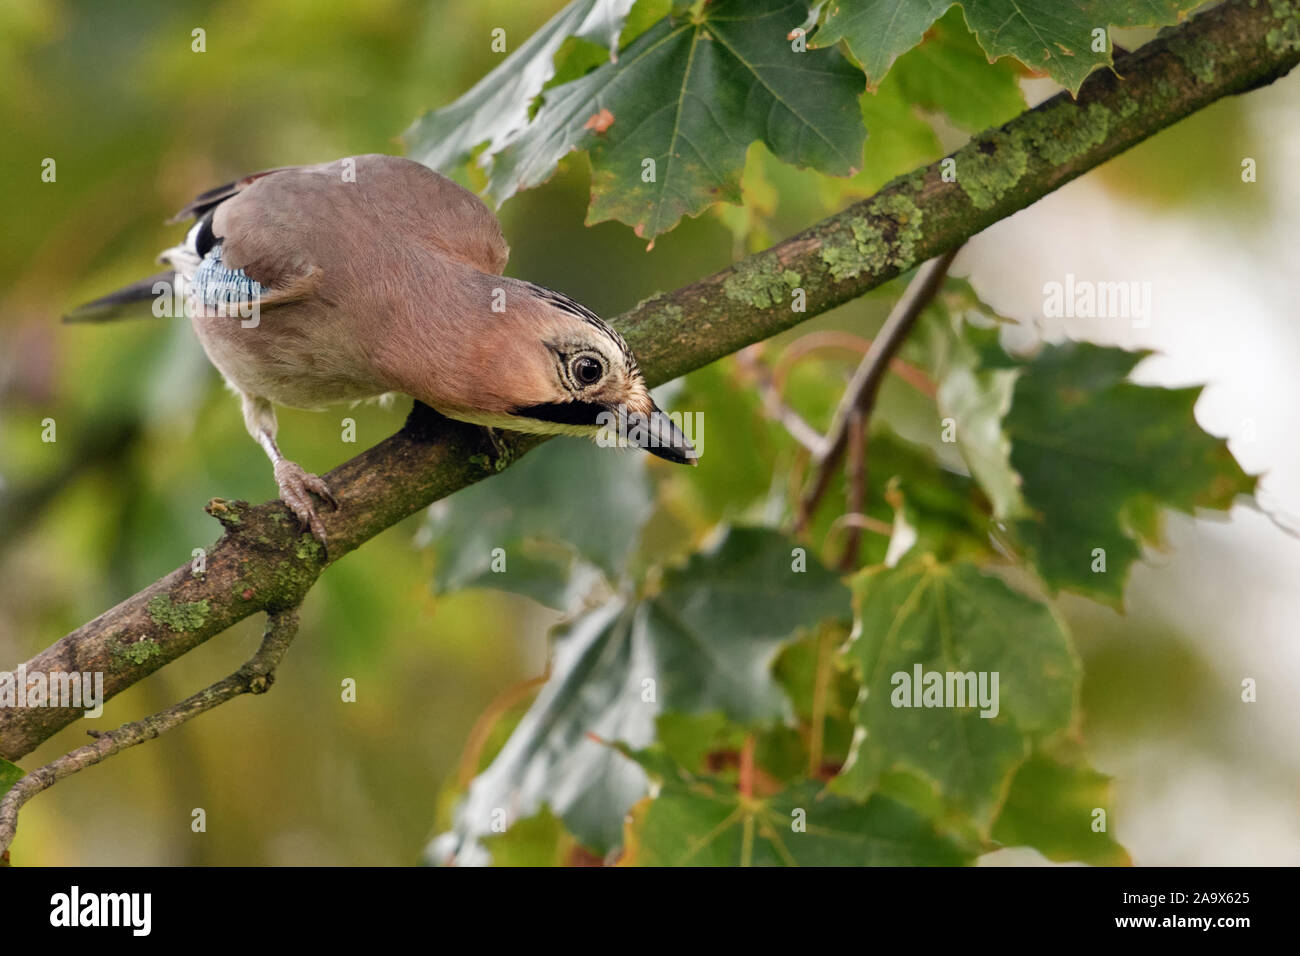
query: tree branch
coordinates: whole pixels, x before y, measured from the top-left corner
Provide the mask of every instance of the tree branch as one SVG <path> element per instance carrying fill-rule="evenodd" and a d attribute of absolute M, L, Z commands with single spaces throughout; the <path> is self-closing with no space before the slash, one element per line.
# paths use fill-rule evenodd
<path fill-rule="evenodd" d="M 298 623 L 297 610 L 289 609 L 269 614 L 262 642 L 258 651 L 233 674 L 163 711 L 105 733 L 93 733 L 94 742 L 67 753 L 20 778 L 0 799 L 0 854 L 7 850 L 16 832 L 18 812 L 27 801 L 60 780 L 88 767 L 92 766 L 125 749 L 155 738 L 165 732 L 244 693 L 260 694 L 266 692 L 274 680 L 274 673 L 296 634 Z"/>
<path fill-rule="evenodd" d="M 951 154 L 951 167 L 936 163 L 895 180 L 875 195 L 766 250 L 689 286 L 647 300 L 616 320 L 652 384 L 668 381 L 861 295 L 928 259 L 934 258 L 1158 131 L 1225 96 L 1259 87 L 1290 71 L 1300 59 L 1300 9 L 1293 0 L 1230 0 L 1115 61 L 1115 71 L 1094 73 L 1075 100 L 1062 93 Z M 25 663 L 28 672 L 103 671 L 109 698 L 254 612 L 288 610 L 300 602 L 325 566 L 318 544 L 296 531 L 293 519 L 279 501 L 259 505 L 215 500 L 208 508 L 223 524 L 226 534 L 208 551 L 206 572 L 195 574 L 188 563 L 70 634 Z M 322 516 L 331 542 L 331 563 L 431 502 L 494 473 L 540 442 L 535 437 L 511 435 L 499 455 L 475 428 L 445 421 L 417 404 L 403 430 L 327 475 L 341 508 Z M 0 708 L 0 756 L 15 761 L 82 714 L 71 707 Z M 794 313 L 787 302 L 795 286 L 806 291 L 807 311 Z"/>

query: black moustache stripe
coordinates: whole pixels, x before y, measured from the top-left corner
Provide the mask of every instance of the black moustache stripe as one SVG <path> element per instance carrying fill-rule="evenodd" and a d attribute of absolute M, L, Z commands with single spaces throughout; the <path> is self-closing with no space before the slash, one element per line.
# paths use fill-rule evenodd
<path fill-rule="evenodd" d="M 512 413 L 518 416 L 567 425 L 598 425 L 598 415 L 608 412 L 607 406 L 599 403 L 573 401 L 565 402 L 546 403 L 517 408 Z"/>

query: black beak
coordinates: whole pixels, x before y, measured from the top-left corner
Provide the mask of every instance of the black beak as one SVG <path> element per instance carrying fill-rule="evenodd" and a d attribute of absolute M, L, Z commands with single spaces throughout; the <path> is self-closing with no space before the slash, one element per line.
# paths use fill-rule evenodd
<path fill-rule="evenodd" d="M 639 412 L 627 412 L 625 425 L 629 443 L 642 448 L 656 456 L 675 463 L 697 465 L 699 454 L 679 427 L 669 416 L 653 404 L 649 416 Z"/>

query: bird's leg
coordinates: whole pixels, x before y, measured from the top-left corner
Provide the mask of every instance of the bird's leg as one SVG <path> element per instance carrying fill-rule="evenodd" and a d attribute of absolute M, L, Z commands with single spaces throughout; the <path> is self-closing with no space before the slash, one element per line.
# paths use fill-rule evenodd
<path fill-rule="evenodd" d="M 306 472 L 299 464 L 284 458 L 275 441 L 277 423 L 272 404 L 265 399 L 242 395 L 246 427 L 268 456 L 273 465 L 274 474 L 282 500 L 298 519 L 303 529 L 308 529 L 323 547 L 327 547 L 325 528 L 317 515 L 311 495 L 315 494 L 336 510 L 338 505 L 325 482 L 319 476 Z"/>
<path fill-rule="evenodd" d="M 317 515 L 310 495 L 315 494 L 325 501 L 332 509 L 337 510 L 337 502 L 324 481 L 315 474 L 307 472 L 298 464 L 283 457 L 270 434 L 263 432 L 258 439 L 273 463 L 274 474 L 282 500 L 297 517 L 303 529 L 310 529 L 311 533 L 323 546 L 327 546 L 326 532 L 322 523 Z"/>

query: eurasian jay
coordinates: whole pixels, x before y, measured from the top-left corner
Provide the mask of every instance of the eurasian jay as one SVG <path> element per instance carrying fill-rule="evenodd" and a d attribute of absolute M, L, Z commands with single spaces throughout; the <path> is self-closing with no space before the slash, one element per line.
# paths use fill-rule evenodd
<path fill-rule="evenodd" d="M 498 220 L 474 194 L 420 163 L 385 155 L 364 155 L 313 166 L 288 167 L 259 172 L 201 194 L 172 220 L 196 219 L 183 244 L 160 254 L 171 269 L 76 309 L 68 321 L 101 321 L 129 314 L 129 306 L 170 293 L 182 300 L 209 359 L 241 399 L 246 428 L 269 456 L 283 501 L 323 545 L 326 537 L 311 495 L 337 507 L 325 481 L 281 455 L 274 404 L 310 409 L 402 391 L 452 419 L 514 431 L 596 437 L 603 431 L 621 444 L 636 444 L 669 461 L 695 464 L 697 454 L 681 430 L 654 403 L 627 343 L 607 322 L 563 294 L 501 274 L 509 253 Z"/>

